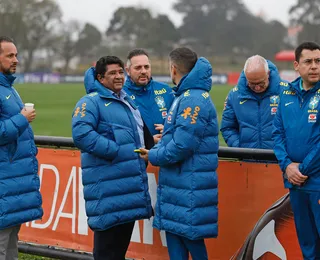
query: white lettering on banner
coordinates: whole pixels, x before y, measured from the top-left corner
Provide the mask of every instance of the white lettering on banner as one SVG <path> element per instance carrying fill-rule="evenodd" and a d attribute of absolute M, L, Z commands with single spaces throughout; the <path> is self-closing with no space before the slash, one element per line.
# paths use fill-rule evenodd
<path fill-rule="evenodd" d="M 60 218 L 67 218 L 72 220 L 71 232 L 75 234 L 77 230 L 78 235 L 88 235 L 89 228 L 87 224 L 87 218 L 85 210 L 85 202 L 83 193 L 82 176 L 82 169 L 79 167 L 73 166 L 70 173 L 66 187 L 64 191 L 62 200 L 60 206 L 58 203 L 58 198 L 60 182 L 60 174 L 56 166 L 47 164 L 40 164 L 39 171 L 40 185 L 43 185 L 44 175 L 54 173 L 55 177 L 55 183 L 52 203 L 48 220 L 44 223 L 38 223 L 34 221 L 26 223 L 27 228 L 28 227 L 39 229 L 44 229 L 49 228 L 52 224 L 52 230 L 56 231 L 59 224 Z M 154 244 L 154 230 L 152 226 L 153 218 L 143 220 L 143 230 L 141 230 L 137 220 L 135 224 L 131 240 L 132 242 L 141 243 L 152 245 Z M 155 208 L 157 191 L 157 185 L 156 178 L 154 173 L 148 173 L 148 177 L 149 193 L 150 193 L 152 206 Z M 67 200 L 69 196 L 72 196 L 72 213 L 67 213 L 63 212 Z M 163 246 L 167 246 L 165 235 L 165 232 L 161 231 L 160 234 L 160 238 Z M 59 207 L 58 211 L 55 215 L 56 207 Z M 77 187 L 77 180 L 79 180 L 79 183 Z M 70 231 L 65 230 L 65 232 L 70 232 Z M 78 206 L 78 212 L 76 211 Z M 65 172 L 61 174 L 66 174 Z"/>
<path fill-rule="evenodd" d="M 153 243 L 153 229 L 152 225 L 153 221 L 153 216 L 150 220 L 146 219 L 145 221 L 144 219 L 143 241 L 144 244 L 148 244 L 152 245 Z M 157 184 L 155 176 L 153 173 L 148 173 L 148 179 L 149 191 L 151 198 L 151 203 L 153 208 L 155 208 L 156 201 L 157 195 Z M 166 243 L 165 232 L 163 231 L 160 232 L 161 241 L 163 246 L 166 246 Z"/>
<path fill-rule="evenodd" d="M 88 231 L 87 218 L 85 210 L 85 203 L 83 191 L 82 176 L 82 170 L 80 166 L 79 168 L 79 184 L 78 197 L 79 201 L 78 212 L 78 234 L 84 235 L 88 235 Z"/>
<path fill-rule="evenodd" d="M 143 220 L 143 243 L 153 245 L 153 238 L 154 230 L 152 226 L 153 220 L 153 216 L 152 218 Z M 156 181 L 155 174 L 151 173 L 148 173 L 148 179 L 149 191 L 151 198 L 151 203 L 153 207 L 155 206 L 156 202 L 157 189 L 157 185 Z M 136 220 L 135 224 L 131 239 L 131 242 L 134 242 L 141 243 L 141 236 L 139 224 Z M 160 235 L 161 241 L 163 246 L 167 246 L 165 234 L 165 232 L 161 230 Z"/>
<path fill-rule="evenodd" d="M 73 235 L 75 233 L 76 213 L 76 171 L 77 167 L 73 166 L 72 169 L 67 185 L 65 192 L 63 196 L 62 202 L 58 211 L 56 219 L 53 226 L 52 230 L 56 230 L 59 220 L 61 217 L 68 218 L 72 219 L 72 231 Z M 71 184 L 72 182 L 72 213 L 65 213 L 61 211 L 63 211 L 68 195 Z"/>
<path fill-rule="evenodd" d="M 55 176 L 55 181 L 56 179 L 54 193 L 53 198 L 53 202 L 51 207 L 50 216 L 47 222 L 45 223 L 36 223 L 36 221 L 32 221 L 31 226 L 31 227 L 40 229 L 44 229 L 48 228 L 51 224 L 54 217 L 55 210 L 58 196 L 58 191 L 60 183 L 60 178 L 58 170 L 55 166 L 52 165 L 42 164 L 40 166 L 40 171 L 39 175 L 40 181 L 40 185 L 41 187 L 44 171 L 44 169 L 51 170 L 49 171 L 50 173 L 54 172 Z"/>
<path fill-rule="evenodd" d="M 131 238 L 131 242 L 141 243 L 141 239 L 140 230 L 139 222 L 137 221 L 136 220 L 134 227 Z"/>

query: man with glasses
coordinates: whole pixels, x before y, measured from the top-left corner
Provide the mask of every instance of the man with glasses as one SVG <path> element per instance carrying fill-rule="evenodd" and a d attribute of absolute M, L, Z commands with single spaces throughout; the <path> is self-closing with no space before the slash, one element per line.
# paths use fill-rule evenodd
<path fill-rule="evenodd" d="M 279 101 L 279 95 L 281 87 L 289 84 L 281 80 L 278 71 L 275 65 L 257 54 L 247 59 L 245 63 L 244 68 L 237 85 L 229 93 L 225 102 L 221 125 L 221 131 L 224 139 L 228 146 L 232 147 L 253 148 L 269 149 L 273 148 L 272 135 L 273 120 L 276 113 Z"/>
<path fill-rule="evenodd" d="M 304 42 L 297 47 L 295 51 L 294 69 L 301 75 L 287 87 L 281 94 L 281 101 L 279 105 L 279 109 L 274 120 L 274 129 L 273 134 L 274 144 L 274 151 L 277 157 L 281 169 L 284 174 L 284 186 L 290 190 L 290 200 L 294 216 L 295 224 L 299 242 L 303 255 L 303 259 L 320 259 L 320 127 L 318 114 L 320 97 L 320 47 L 317 43 L 311 42 Z"/>

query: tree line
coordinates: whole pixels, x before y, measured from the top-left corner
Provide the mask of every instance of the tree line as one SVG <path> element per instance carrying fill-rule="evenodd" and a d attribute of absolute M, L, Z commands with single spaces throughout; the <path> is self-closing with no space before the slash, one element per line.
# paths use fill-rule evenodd
<path fill-rule="evenodd" d="M 257 53 L 266 57 L 272 57 L 278 50 L 295 47 L 287 38 L 287 28 L 279 20 L 267 21 L 251 13 L 241 0 L 176 0 L 172 7 L 176 12 L 183 15 L 182 26 L 176 27 L 166 14 L 152 15 L 149 9 L 138 7 L 120 7 L 113 14 L 108 27 L 104 31 L 100 31 L 95 25 L 75 20 L 63 22 L 61 7 L 53 0 L 0 0 L 0 34 L 12 37 L 17 45 L 22 66 L 23 72 L 40 71 L 52 71 L 54 64 L 58 64 L 61 73 L 69 73 L 71 60 L 77 60 L 77 63 L 87 65 L 106 53 L 112 53 L 124 58 L 129 49 L 136 47 L 146 48 L 151 54 L 161 60 L 175 47 L 179 45 L 187 45 L 203 56 L 224 59 L 231 63 L 236 63 L 240 59 Z M 289 11 L 291 25 L 303 27 L 298 37 L 298 41 L 309 40 L 320 42 L 320 0 L 296 0 Z"/>

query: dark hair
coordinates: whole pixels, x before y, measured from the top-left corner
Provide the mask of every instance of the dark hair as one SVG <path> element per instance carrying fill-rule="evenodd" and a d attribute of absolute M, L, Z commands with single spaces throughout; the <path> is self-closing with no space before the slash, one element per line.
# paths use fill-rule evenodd
<path fill-rule="evenodd" d="M 7 42 L 14 43 L 12 38 L 5 36 L 0 36 L 0 54 L 2 52 L 1 43 L 3 42 Z"/>
<path fill-rule="evenodd" d="M 139 48 L 137 48 L 132 50 L 128 53 L 127 58 L 128 61 L 132 59 L 133 57 L 138 56 L 144 55 L 148 57 L 149 59 L 149 56 L 147 52 L 143 49 Z"/>
<path fill-rule="evenodd" d="M 193 68 L 196 63 L 198 58 L 196 53 L 190 49 L 186 47 L 180 47 L 175 49 L 169 54 L 170 61 L 176 66 L 176 67 L 179 72 L 183 75 L 184 75 L 190 72 Z"/>
<path fill-rule="evenodd" d="M 300 44 L 295 50 L 295 61 L 299 62 L 298 61 L 300 60 L 301 54 L 303 50 L 312 50 L 310 51 L 316 50 L 320 50 L 320 46 L 317 43 L 313 42 L 304 42 Z"/>
<path fill-rule="evenodd" d="M 107 65 L 117 64 L 124 69 L 124 65 L 123 61 L 119 58 L 115 56 L 103 56 L 96 62 L 95 71 L 95 76 L 96 80 L 98 75 L 104 76 L 107 70 Z"/>

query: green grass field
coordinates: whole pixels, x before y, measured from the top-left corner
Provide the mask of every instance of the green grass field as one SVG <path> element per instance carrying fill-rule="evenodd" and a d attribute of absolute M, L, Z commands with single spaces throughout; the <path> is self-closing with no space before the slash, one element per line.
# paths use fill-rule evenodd
<path fill-rule="evenodd" d="M 36 119 L 32 124 L 35 135 L 58 136 L 71 137 L 71 115 L 76 102 L 86 93 L 82 84 L 22 84 L 15 86 L 24 103 L 30 102 L 35 104 L 37 115 Z M 215 85 L 212 89 L 210 94 L 216 107 L 220 123 L 225 99 L 231 87 L 227 85 Z M 24 260 L 44 260 L 49 258 L 38 257 L 24 254 L 19 254 L 19 259 Z M 225 145 L 220 133 L 220 145 Z"/>
<path fill-rule="evenodd" d="M 71 115 L 76 102 L 86 93 L 82 84 L 22 84 L 15 86 L 19 93 L 22 99 L 25 103 L 30 102 L 35 104 L 37 115 L 36 119 L 32 124 L 35 135 L 58 136 L 71 137 Z M 211 94 L 210 93 L 217 110 L 220 123 L 225 98 L 232 86 L 224 85 L 217 85 L 212 88 Z M 220 135 L 220 145 L 225 145 L 225 144 Z"/>

